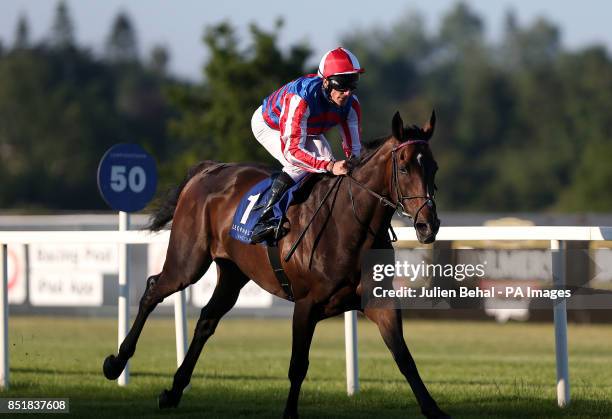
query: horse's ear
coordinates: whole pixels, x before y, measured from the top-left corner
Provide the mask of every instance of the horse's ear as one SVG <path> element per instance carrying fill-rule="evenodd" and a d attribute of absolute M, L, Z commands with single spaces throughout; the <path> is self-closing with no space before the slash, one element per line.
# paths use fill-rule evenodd
<path fill-rule="evenodd" d="M 403 121 L 400 115 L 399 111 L 397 111 L 394 116 L 392 122 L 392 133 L 395 138 L 400 141 L 402 141 L 404 137 L 404 128 Z"/>
<path fill-rule="evenodd" d="M 435 108 L 432 112 L 430 119 L 425 125 L 423 128 L 423 132 L 425 136 L 425 140 L 430 141 L 428 140 L 432 137 L 435 127 L 436 117 L 435 112 Z"/>

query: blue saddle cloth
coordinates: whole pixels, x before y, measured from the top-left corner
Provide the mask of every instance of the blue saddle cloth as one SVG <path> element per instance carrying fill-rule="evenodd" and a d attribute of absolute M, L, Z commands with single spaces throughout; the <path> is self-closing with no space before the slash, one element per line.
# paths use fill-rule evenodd
<path fill-rule="evenodd" d="M 271 187 L 275 174 L 273 176 L 265 179 L 253 186 L 242 198 L 235 212 L 230 232 L 230 236 L 245 243 L 250 243 L 253 230 L 259 219 L 263 211 L 264 205 L 267 201 L 271 191 Z M 275 205 L 273 209 L 274 213 L 274 217 L 278 222 L 283 217 L 293 198 L 293 194 L 297 191 L 303 182 L 298 182 L 288 189 L 280 200 Z"/>

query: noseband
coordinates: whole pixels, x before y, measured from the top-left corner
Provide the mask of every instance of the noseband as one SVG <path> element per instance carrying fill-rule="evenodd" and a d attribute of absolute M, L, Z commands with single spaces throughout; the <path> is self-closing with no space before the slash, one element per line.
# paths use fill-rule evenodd
<path fill-rule="evenodd" d="M 423 208 L 427 206 L 435 210 L 436 207 L 434 199 L 435 189 L 430 192 L 429 184 L 426 188 L 426 196 L 417 195 L 413 196 L 403 194 L 400 187 L 399 180 L 400 171 L 397 159 L 397 151 L 408 145 L 423 143 L 428 143 L 424 140 L 408 140 L 393 148 L 391 152 L 392 158 L 392 189 L 396 195 L 395 202 L 376 192 L 360 182 L 354 179 L 352 176 L 348 175 L 349 179 L 366 191 L 377 198 L 382 205 L 392 207 L 397 214 L 401 217 L 407 217 L 413 220 L 413 226 L 416 226 L 418 217 Z M 424 199 L 423 203 L 412 216 L 404 205 L 405 200 Z M 370 159 L 374 154 L 368 157 L 364 162 Z M 350 199 L 353 201 L 352 194 Z M 353 210 L 355 208 L 353 203 Z"/>

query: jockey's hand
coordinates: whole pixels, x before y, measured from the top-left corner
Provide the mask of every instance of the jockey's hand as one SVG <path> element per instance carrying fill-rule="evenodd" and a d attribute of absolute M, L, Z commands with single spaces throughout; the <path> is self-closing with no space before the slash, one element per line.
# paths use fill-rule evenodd
<path fill-rule="evenodd" d="M 331 168 L 329 171 L 334 175 L 338 176 L 342 175 L 346 175 L 349 171 L 348 163 L 347 160 L 339 160 L 341 161 L 336 161 L 332 163 L 330 163 Z"/>
<path fill-rule="evenodd" d="M 347 159 L 349 171 L 349 175 L 353 169 L 358 165 L 360 161 L 359 157 L 355 156 L 356 155 L 351 154 L 351 156 Z"/>

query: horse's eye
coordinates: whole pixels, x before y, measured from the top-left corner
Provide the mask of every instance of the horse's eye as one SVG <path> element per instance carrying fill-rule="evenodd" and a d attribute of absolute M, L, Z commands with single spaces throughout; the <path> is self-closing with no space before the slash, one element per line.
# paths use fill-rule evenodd
<path fill-rule="evenodd" d="M 401 168 L 400 167 L 399 172 L 403 174 L 407 174 L 409 173 L 407 168 Z"/>

